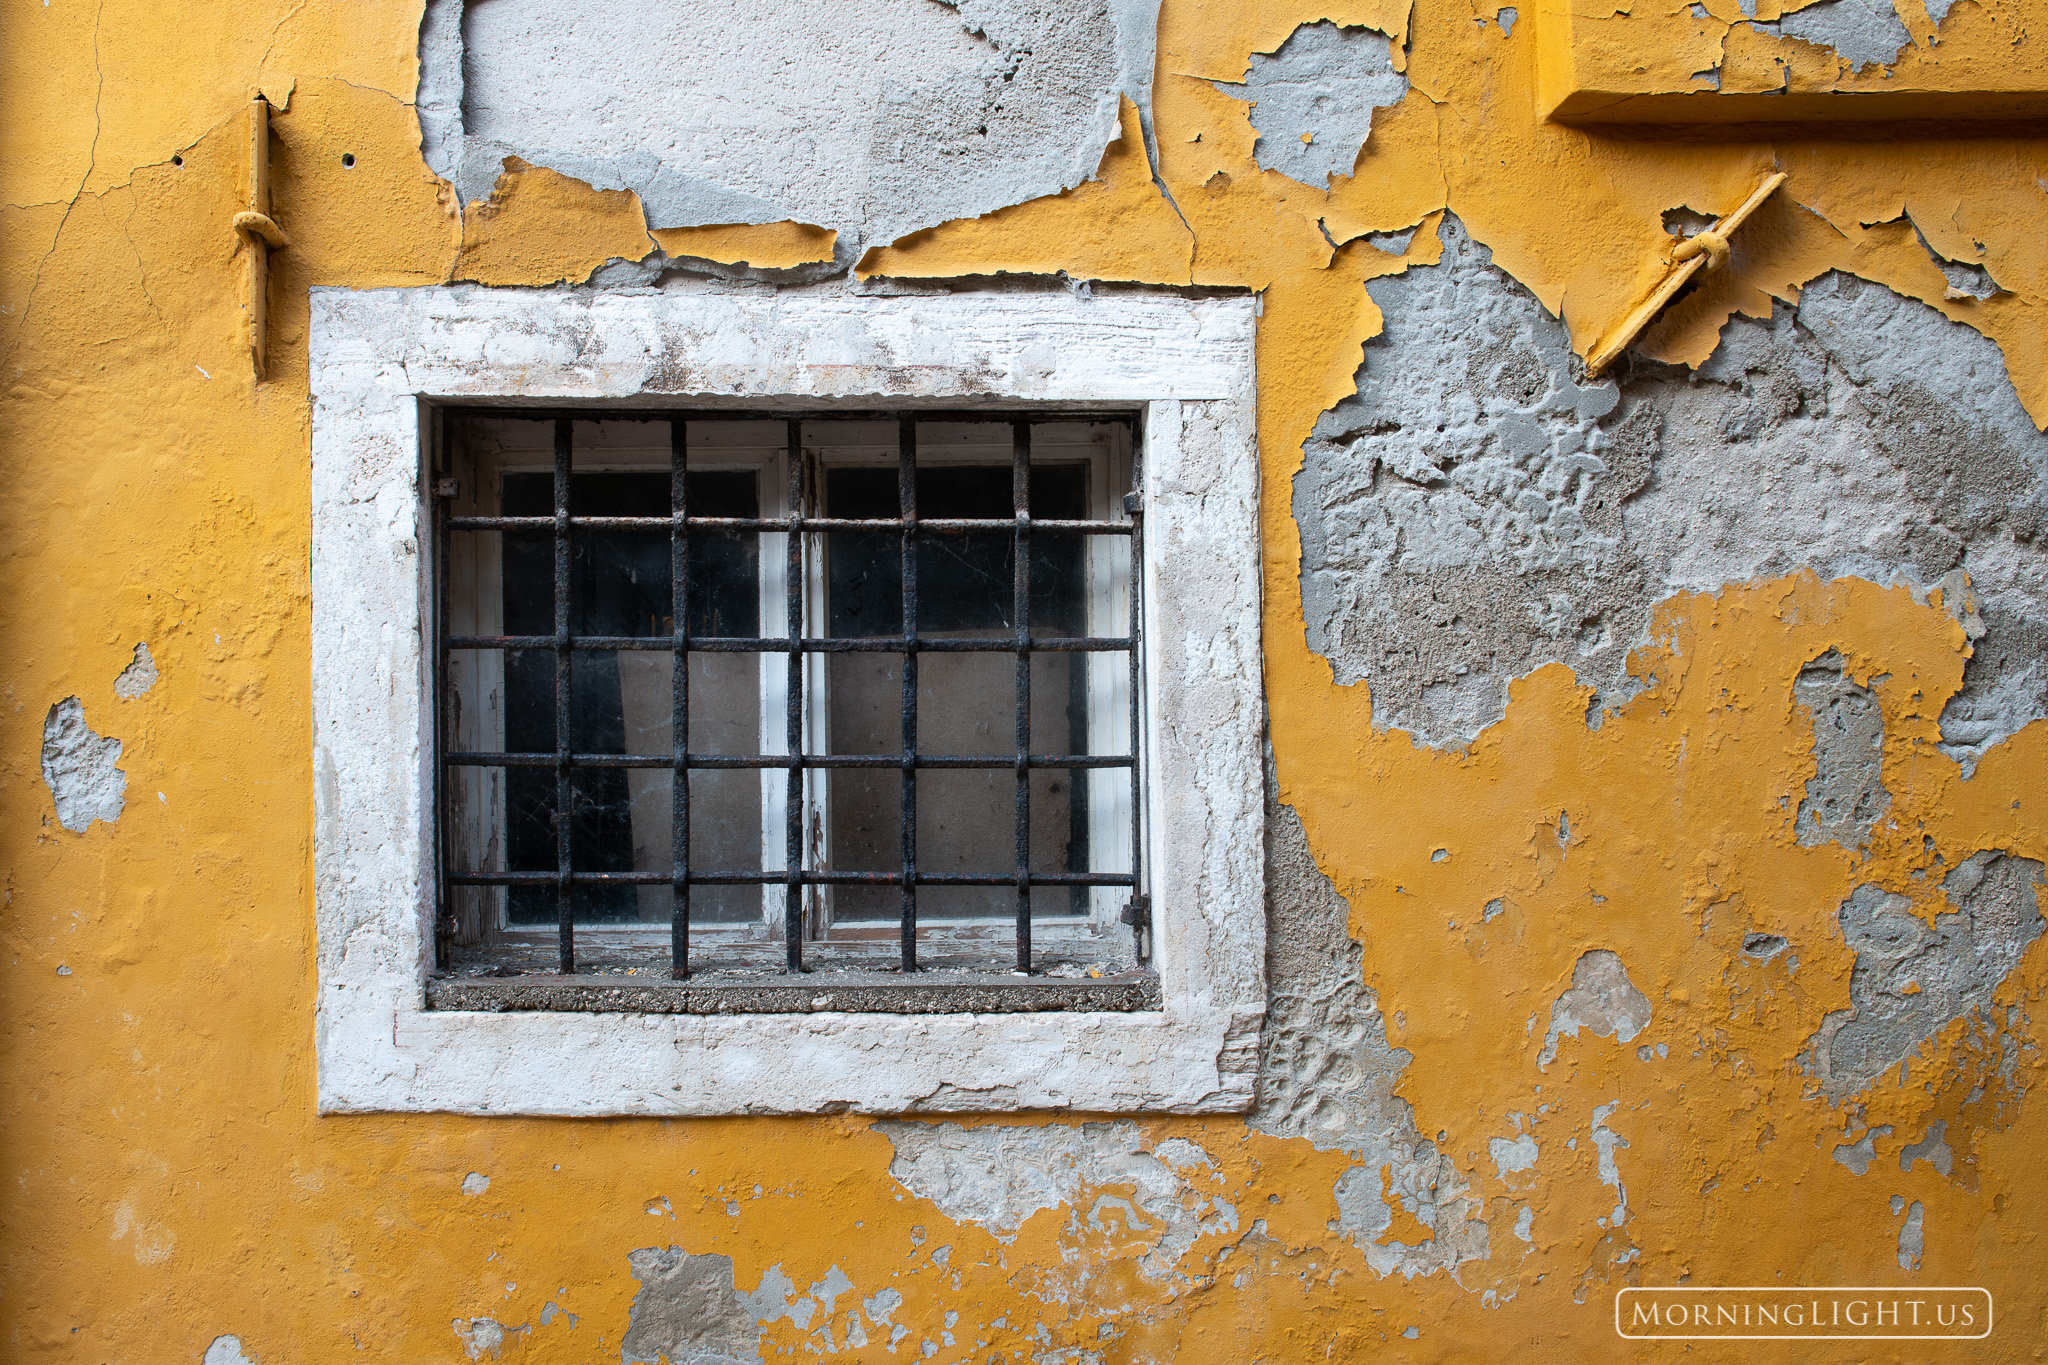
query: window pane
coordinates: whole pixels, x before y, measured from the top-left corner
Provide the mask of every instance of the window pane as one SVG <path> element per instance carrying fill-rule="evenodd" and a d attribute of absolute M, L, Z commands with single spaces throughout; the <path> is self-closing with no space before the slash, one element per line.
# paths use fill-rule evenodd
<path fill-rule="evenodd" d="M 666 530 L 576 529 L 571 535 L 570 628 L 574 635 L 661 637 L 673 633 L 670 537 Z M 673 655 L 663 650 L 577 650 L 570 658 L 570 745 L 579 754 L 668 755 L 672 744 Z M 576 872 L 667 872 L 671 867 L 673 771 L 668 768 L 576 768 L 571 777 L 571 861 Z M 688 629 L 696 635 L 754 635 L 758 629 L 757 536 L 700 530 L 691 534 Z M 728 871 L 757 868 L 760 842 L 759 773 L 709 770 L 692 775 L 692 860 L 696 867 Z M 758 745 L 759 670 L 755 655 L 691 654 L 692 742 L 704 752 L 753 753 Z M 554 633 L 553 535 L 527 532 L 504 535 L 503 614 L 508 634 Z M 508 652 L 505 719 L 508 750 L 551 753 L 555 745 L 555 653 L 549 649 Z M 553 871 L 556 866 L 556 774 L 548 768 L 509 769 L 507 848 L 512 871 Z M 571 477 L 571 513 L 585 516 L 669 517 L 670 474 L 665 471 L 577 472 Z M 575 918 L 588 923 L 666 922 L 671 916 L 672 890 L 659 884 L 575 888 Z M 688 475 L 692 515 L 755 516 L 757 478 L 750 472 L 708 471 Z M 502 477 L 501 505 L 506 515 L 552 515 L 553 475 L 519 471 Z M 756 918 L 760 895 L 750 887 L 694 888 L 692 917 L 708 921 Z M 511 888 L 507 919 L 512 926 L 552 925 L 557 919 L 554 889 L 542 885 Z"/>
<path fill-rule="evenodd" d="M 918 861 L 921 874 L 1007 874 L 1015 872 L 1015 775 L 1009 767 L 977 770 L 921 769 L 918 778 Z M 918 751 L 927 755 L 1012 755 L 1016 747 L 1016 655 L 999 652 L 922 652 L 918 667 Z M 1001 638 L 1014 632 L 1013 532 L 920 533 L 918 635 L 927 639 Z M 828 628 L 834 637 L 901 638 L 901 540 L 898 534 L 838 533 L 828 537 Z M 828 658 L 831 750 L 836 754 L 901 754 L 902 655 L 851 653 Z M 840 870 L 900 869 L 900 774 L 894 769 L 841 769 L 829 781 L 833 865 Z M 1072 636 L 1086 633 L 1085 555 L 1082 537 L 1034 535 L 1029 609 L 1033 636 Z M 1078 655 L 1045 652 L 1031 658 L 1031 753 L 1084 753 L 1087 707 Z M 1014 517 L 1010 464 L 924 466 L 917 471 L 917 508 L 920 519 Z M 1086 866 L 1086 821 L 1074 817 L 1073 784 L 1064 773 L 1035 773 L 1029 861 L 1036 871 Z M 826 472 L 828 512 L 835 517 L 886 518 L 899 514 L 898 473 L 894 468 L 840 468 Z M 919 893 L 920 920 L 1008 918 L 1015 914 L 1015 890 L 1005 887 L 923 887 Z M 1031 494 L 1033 518 L 1078 519 L 1087 515 L 1085 466 L 1033 466 Z M 834 890 L 835 921 L 894 920 L 901 904 L 898 888 L 841 887 Z M 1058 887 L 1033 893 L 1035 916 L 1085 912 L 1087 902 Z"/>

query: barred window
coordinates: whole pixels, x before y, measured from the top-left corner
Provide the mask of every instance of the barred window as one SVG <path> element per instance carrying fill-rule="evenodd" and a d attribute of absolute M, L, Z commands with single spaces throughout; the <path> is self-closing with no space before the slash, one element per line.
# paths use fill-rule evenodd
<path fill-rule="evenodd" d="M 456 971 L 665 969 L 677 978 L 831 967 L 1115 974 L 1146 956 L 1140 786 L 1137 413 L 1074 411 L 551 412 L 442 408 L 434 465 L 438 608 L 437 807 L 441 864 L 436 959 Z"/>

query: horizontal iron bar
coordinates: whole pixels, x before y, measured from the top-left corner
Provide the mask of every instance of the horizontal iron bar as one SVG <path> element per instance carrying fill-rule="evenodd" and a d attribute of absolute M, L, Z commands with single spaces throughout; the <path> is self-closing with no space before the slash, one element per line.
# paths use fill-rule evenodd
<path fill-rule="evenodd" d="M 864 768 L 897 769 L 906 765 L 900 754 L 860 755 L 719 755 L 694 753 L 683 756 L 681 766 L 694 770 L 821 768 Z M 455 752 L 444 755 L 444 764 L 462 767 L 554 767 L 560 756 L 547 752 Z M 671 769 L 679 762 L 670 754 L 579 753 L 569 755 L 572 769 Z M 1135 760 L 1131 755 L 1028 754 L 1024 766 L 1034 769 L 1103 769 L 1131 767 Z M 1015 754 L 967 755 L 917 754 L 910 756 L 910 767 L 941 769 L 1012 769 L 1018 764 Z"/>
<path fill-rule="evenodd" d="M 560 885 L 560 875 L 552 870 L 527 872 L 451 872 L 448 877 L 450 884 L 479 886 Z M 800 885 L 898 885 L 904 880 L 901 871 L 873 872 L 803 870 L 793 878 Z M 688 885 L 785 885 L 793 879 L 787 871 L 778 870 L 691 872 L 685 880 Z M 572 885 L 673 885 L 677 880 L 666 871 L 632 871 L 628 872 L 571 872 L 569 879 Z M 1030 886 L 1129 886 L 1134 883 L 1130 873 L 1032 873 L 1027 880 Z M 985 886 L 1016 887 L 1020 882 L 1015 872 L 994 874 L 919 874 L 913 878 L 917 886 Z"/>
<path fill-rule="evenodd" d="M 899 533 L 906 529 L 941 534 L 1012 531 L 1025 524 L 1032 532 L 1129 536 L 1133 530 L 1129 522 L 1067 519 L 1022 522 L 1014 518 L 938 518 L 914 520 L 807 517 L 796 519 L 688 516 L 683 518 L 572 515 L 567 519 L 571 529 L 634 531 L 665 534 L 677 526 L 712 531 L 785 533 L 792 529 L 804 532 L 848 532 Z M 448 518 L 447 528 L 452 531 L 516 531 L 551 532 L 558 524 L 553 516 L 462 516 Z"/>
<path fill-rule="evenodd" d="M 571 636 L 565 641 L 549 635 L 519 636 L 454 636 L 445 641 L 448 649 L 568 650 L 589 652 L 630 651 L 670 652 L 680 647 L 690 652 L 787 654 L 795 650 L 806 653 L 885 653 L 1020 652 L 1020 642 L 1014 637 L 995 637 L 904 640 L 900 637 L 845 638 L 805 637 L 794 644 L 786 637 L 688 637 L 680 642 L 675 636 Z M 1133 647 L 1128 637 L 1046 637 L 1032 637 L 1025 648 L 1030 652 L 1126 652 Z"/>

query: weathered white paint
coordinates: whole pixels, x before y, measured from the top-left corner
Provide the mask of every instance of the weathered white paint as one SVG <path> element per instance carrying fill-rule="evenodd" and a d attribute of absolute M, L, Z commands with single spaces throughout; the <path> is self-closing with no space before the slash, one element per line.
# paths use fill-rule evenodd
<path fill-rule="evenodd" d="M 312 292 L 313 618 L 319 1101 L 322 1111 L 439 1111 L 573 1115 L 956 1111 L 1059 1107 L 1104 1111 L 1224 1112 L 1248 1106 L 1264 998 L 1262 707 L 1251 300 L 1127 294 L 1028 294 L 867 297 L 834 289 L 770 294 L 705 283 L 636 294 L 454 288 Z M 782 401 L 871 406 L 881 399 L 1144 404 L 1148 852 L 1164 1007 L 1159 1012 L 930 1016 L 828 1014 L 725 1017 L 426 1012 L 422 984 L 431 954 L 431 787 L 421 477 L 422 398 L 690 403 Z"/>

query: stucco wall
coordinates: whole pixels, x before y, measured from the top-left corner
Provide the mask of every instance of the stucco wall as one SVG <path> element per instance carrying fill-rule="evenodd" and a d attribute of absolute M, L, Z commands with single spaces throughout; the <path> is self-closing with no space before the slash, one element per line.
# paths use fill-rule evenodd
<path fill-rule="evenodd" d="M 1969 1360 L 2030 1360 L 2048 1334 L 2040 1082 L 2048 777 L 2048 145 L 2030 125 L 1740 125 L 1703 136 L 1538 118 L 1538 14 L 1432 0 L 1323 4 L 866 0 L 852 7 L 475 4 L 45 4 L 7 9 L 0 293 L 5 564 L 0 1007 L 0 1355 L 66 1361 L 740 1361 L 798 1359 L 1087 1362 L 1638 1358 L 1610 1327 L 1623 1284 L 1985 1285 L 2000 1311 Z M 308 289 L 436 284 L 642 289 L 708 273 L 751 290 L 1098 289 L 1120 282 L 1257 291 L 1268 761 L 1268 1012 L 1248 1116 L 548 1120 L 315 1114 Z M 2035 79 L 2039 3 L 1774 6 L 1759 22 L 1716 0 L 1697 21 L 1707 71 L 1756 71 L 1782 48 L 1788 88 L 1848 100 L 1888 61 L 1960 96 Z M 1790 174 L 1711 275 L 1598 380 L 1579 361 L 1663 272 L 1672 237 L 1734 207 L 1770 168 Z M 239 331 L 246 101 L 275 104 L 270 378 L 253 381 Z M 1924 1359 L 1918 1346 L 1706 1344 L 1693 1359 Z M 1679 55 L 1656 63 L 1644 88 L 1712 89 Z"/>

